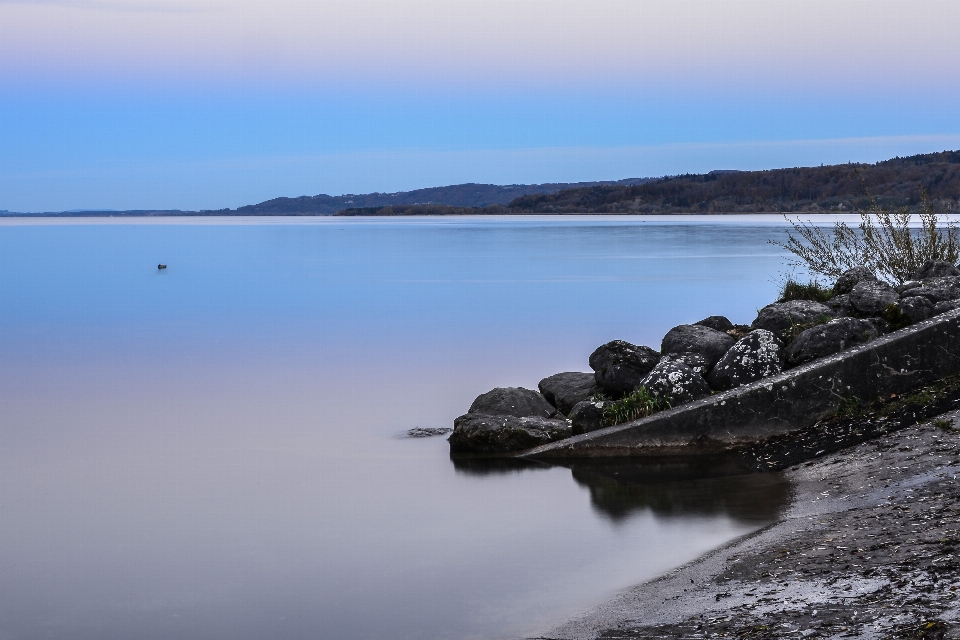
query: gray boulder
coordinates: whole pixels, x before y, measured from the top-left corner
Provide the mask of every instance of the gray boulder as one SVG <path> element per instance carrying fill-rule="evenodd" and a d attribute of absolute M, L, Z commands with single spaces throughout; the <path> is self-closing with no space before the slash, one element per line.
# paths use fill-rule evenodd
<path fill-rule="evenodd" d="M 633 391 L 646 374 L 656 365 L 660 358 L 660 354 L 649 347 L 636 345 L 620 340 L 614 340 L 596 349 L 589 358 L 589 365 L 594 370 L 596 383 L 603 391 L 612 395 L 620 395 Z"/>
<path fill-rule="evenodd" d="M 848 270 L 841 275 L 836 282 L 833 288 L 834 295 L 838 295 L 850 293 L 854 286 L 862 281 L 877 281 L 877 278 L 873 271 L 865 267 L 855 267 Z"/>
<path fill-rule="evenodd" d="M 702 355 L 707 361 L 709 366 L 713 366 L 734 343 L 736 339 L 726 333 L 701 325 L 680 325 L 671 329 L 662 340 L 661 353 L 670 355 L 692 353 Z"/>
<path fill-rule="evenodd" d="M 556 374 L 543 379 L 537 386 L 545 399 L 564 415 L 568 415 L 574 406 L 579 402 L 586 400 L 595 394 L 596 388 L 595 373 L 566 372 Z"/>
<path fill-rule="evenodd" d="M 673 406 L 677 406 L 710 394 L 711 390 L 706 381 L 689 367 L 679 361 L 660 361 L 641 382 L 639 386 L 644 387 L 653 396 L 665 399 Z"/>
<path fill-rule="evenodd" d="M 907 281 L 894 287 L 895 291 L 902 296 L 910 290 L 920 288 L 925 284 L 921 281 L 911 280 Z"/>
<path fill-rule="evenodd" d="M 848 317 L 854 315 L 854 309 L 850 302 L 850 298 L 849 294 L 843 294 L 834 297 L 824 303 L 827 306 L 832 310 L 837 317 Z"/>
<path fill-rule="evenodd" d="M 705 376 L 711 367 L 711 363 L 703 355 L 695 353 L 684 353 L 682 354 L 670 354 L 661 356 L 661 362 L 666 361 L 673 361 L 681 363 L 691 368 L 696 373 L 701 376 Z"/>
<path fill-rule="evenodd" d="M 792 327 L 799 324 L 808 324 L 834 318 L 836 314 L 830 307 L 814 301 L 806 300 L 795 300 L 781 303 L 775 303 L 762 308 L 751 326 L 755 329 L 763 329 L 771 332 L 779 339 L 784 340 Z"/>
<path fill-rule="evenodd" d="M 554 407 L 539 393 L 524 388 L 513 387 L 509 388 L 496 388 L 477 397 L 469 408 L 468 413 L 496 416 L 533 417 L 551 418 L 557 413 Z"/>
<path fill-rule="evenodd" d="M 603 401 L 582 401 L 573 407 L 569 415 L 570 420 L 572 424 L 572 434 L 575 435 L 597 430 L 603 427 L 603 409 L 606 403 Z"/>
<path fill-rule="evenodd" d="M 928 298 L 921 296 L 909 296 L 901 298 L 898 302 L 897 306 L 901 313 L 909 319 L 911 324 L 930 318 L 934 315 L 934 305 Z"/>
<path fill-rule="evenodd" d="M 960 308 L 960 300 L 950 300 L 936 303 L 933 308 L 933 314 L 938 315 L 955 309 Z"/>
<path fill-rule="evenodd" d="M 707 381 L 713 389 L 724 390 L 736 387 L 766 377 L 781 373 L 782 343 L 772 332 L 762 329 L 757 329 L 735 343 L 718 362 L 707 376 Z"/>
<path fill-rule="evenodd" d="M 960 277 L 952 276 L 947 276 L 918 281 L 912 281 L 898 287 L 901 297 L 920 296 L 926 297 L 934 304 L 945 301 L 960 299 Z"/>
<path fill-rule="evenodd" d="M 922 280 L 950 276 L 960 276 L 960 270 L 954 265 L 948 262 L 938 261 L 927 261 L 911 276 L 911 280 Z"/>
<path fill-rule="evenodd" d="M 694 324 L 708 327 L 722 332 L 726 332 L 734 329 L 734 325 L 730 320 L 723 316 L 711 316 L 695 323 Z"/>
<path fill-rule="evenodd" d="M 854 286 L 850 293 L 850 302 L 856 313 L 865 316 L 880 316 L 888 306 L 896 303 L 900 296 L 890 285 L 879 281 L 862 281 Z"/>
<path fill-rule="evenodd" d="M 868 342 L 878 337 L 881 333 L 875 321 L 867 319 L 845 318 L 838 318 L 821 325 L 813 327 L 802 332 L 786 350 L 786 362 L 793 367 L 812 360 L 830 355 L 850 347 Z"/>
<path fill-rule="evenodd" d="M 565 419 L 549 419 L 538 417 L 520 417 L 505 415 L 494 416 L 475 413 L 469 413 L 454 420 L 454 431 L 448 439 L 451 453 L 503 453 L 523 450 L 572 436 L 572 427 L 570 421 Z"/>

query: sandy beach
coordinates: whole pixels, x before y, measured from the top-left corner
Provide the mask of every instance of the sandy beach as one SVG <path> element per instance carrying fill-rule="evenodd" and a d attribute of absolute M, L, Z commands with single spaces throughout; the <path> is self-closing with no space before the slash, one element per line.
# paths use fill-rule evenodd
<path fill-rule="evenodd" d="M 646 584 L 630 589 L 606 604 L 543 635 L 543 639 L 691 638 L 728 637 L 750 638 L 841 637 L 954 638 L 960 633 L 960 568 L 955 551 L 960 539 L 960 412 L 953 411 L 934 419 L 784 470 L 796 490 L 792 504 L 775 523 Z"/>

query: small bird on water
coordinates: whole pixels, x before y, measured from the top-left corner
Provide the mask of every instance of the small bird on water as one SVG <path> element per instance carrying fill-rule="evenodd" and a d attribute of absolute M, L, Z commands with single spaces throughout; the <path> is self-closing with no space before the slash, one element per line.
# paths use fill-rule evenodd
<path fill-rule="evenodd" d="M 158 269 L 162 270 L 167 268 L 167 265 L 163 264 L 158 264 Z"/>

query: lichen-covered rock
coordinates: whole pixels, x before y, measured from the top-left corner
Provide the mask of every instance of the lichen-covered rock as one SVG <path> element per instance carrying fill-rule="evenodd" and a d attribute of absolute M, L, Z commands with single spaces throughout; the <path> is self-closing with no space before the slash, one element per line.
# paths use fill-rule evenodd
<path fill-rule="evenodd" d="M 713 368 L 707 376 L 707 381 L 712 388 L 718 390 L 727 390 L 766 377 L 781 373 L 782 342 L 772 332 L 762 329 L 757 329 L 735 343 Z"/>
<path fill-rule="evenodd" d="M 606 401 L 592 401 L 588 400 L 577 403 L 570 412 L 569 416 L 572 426 L 572 434 L 576 435 L 596 430 L 602 428 L 603 424 L 603 411 Z"/>
<path fill-rule="evenodd" d="M 534 391 L 518 387 L 510 387 L 508 388 L 496 388 L 477 397 L 471 405 L 467 412 L 488 415 L 503 415 L 519 417 L 535 417 L 550 418 L 556 414 L 556 409 L 540 394 Z"/>
<path fill-rule="evenodd" d="M 717 316 L 710 316 L 693 324 L 704 326 L 723 332 L 729 331 L 735 328 L 735 326 L 729 319 L 724 316 L 715 315 Z"/>
<path fill-rule="evenodd" d="M 537 386 L 545 399 L 564 415 L 568 415 L 576 404 L 593 396 L 596 391 L 595 373 L 570 372 L 556 374 L 543 379 Z"/>
<path fill-rule="evenodd" d="M 679 362 L 691 368 L 696 373 L 701 376 L 705 376 L 711 367 L 711 363 L 703 355 L 695 353 L 683 353 L 681 354 L 669 354 L 661 356 L 661 362 L 666 361 L 674 361 Z"/>
<path fill-rule="evenodd" d="M 611 395 L 621 395 L 633 391 L 646 374 L 660 361 L 660 354 L 649 347 L 636 345 L 620 340 L 614 340 L 596 349 L 589 358 L 589 365 L 594 370 L 596 383 L 603 391 Z"/>
<path fill-rule="evenodd" d="M 795 300 L 781 303 L 775 303 L 762 308 L 752 324 L 753 329 L 763 329 L 771 332 L 779 339 L 783 340 L 793 326 L 800 324 L 808 324 L 834 318 L 835 314 L 831 308 L 821 303 L 808 300 Z"/>
<path fill-rule="evenodd" d="M 861 281 L 850 291 L 850 303 L 858 314 L 865 316 L 879 316 L 891 305 L 896 303 L 901 296 L 888 284 L 878 281 Z"/>
<path fill-rule="evenodd" d="M 954 265 L 948 262 L 940 261 L 927 261 L 911 276 L 911 280 L 922 280 L 950 276 L 960 276 L 960 270 Z"/>
<path fill-rule="evenodd" d="M 849 294 L 843 294 L 834 297 L 824 303 L 827 306 L 832 310 L 837 317 L 848 317 L 853 315 L 854 310 L 850 302 L 850 298 Z"/>
<path fill-rule="evenodd" d="M 907 292 L 918 287 L 922 287 L 924 283 L 921 281 L 909 280 L 899 285 L 894 286 L 894 290 L 900 295 L 903 296 Z"/>
<path fill-rule="evenodd" d="M 680 405 L 710 394 L 711 390 L 706 381 L 689 367 L 679 361 L 660 361 L 641 382 L 639 386 L 643 387 L 653 396 L 665 399 L 673 406 Z"/>
<path fill-rule="evenodd" d="M 930 318 L 934 315 L 934 305 L 928 298 L 921 296 L 909 296 L 901 298 L 898 302 L 897 306 L 900 312 L 909 319 L 911 324 Z"/>
<path fill-rule="evenodd" d="M 538 417 L 520 417 L 505 415 L 494 416 L 475 413 L 469 413 L 454 420 L 454 431 L 448 439 L 451 453 L 504 453 L 523 450 L 572 436 L 572 425 L 568 419 L 549 419 Z"/>
<path fill-rule="evenodd" d="M 707 361 L 709 366 L 713 366 L 735 341 L 733 337 L 724 332 L 701 325 L 680 325 L 673 328 L 664 336 L 661 347 L 661 353 L 666 355 L 692 353 L 701 354 Z"/>
<path fill-rule="evenodd" d="M 947 276 L 918 281 L 911 281 L 898 288 L 901 297 L 920 296 L 926 297 L 934 304 L 944 301 L 960 299 L 960 277 Z"/>
<path fill-rule="evenodd" d="M 797 338 L 786 350 L 786 361 L 788 365 L 795 366 L 836 353 L 844 349 L 868 342 L 878 337 L 882 333 L 873 319 L 839 318 L 806 330 L 800 334 Z"/>
<path fill-rule="evenodd" d="M 938 315 L 955 309 L 960 308 L 960 300 L 949 300 L 936 303 L 933 308 L 933 314 Z"/>
<path fill-rule="evenodd" d="M 836 282 L 833 288 L 834 296 L 850 293 L 854 286 L 863 281 L 877 281 L 877 277 L 873 271 L 865 267 L 855 267 L 848 270 L 841 275 Z"/>

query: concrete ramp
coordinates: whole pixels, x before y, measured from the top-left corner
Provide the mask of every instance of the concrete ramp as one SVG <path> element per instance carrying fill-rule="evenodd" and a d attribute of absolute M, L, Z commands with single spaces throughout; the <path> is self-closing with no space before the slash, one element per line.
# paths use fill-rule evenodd
<path fill-rule="evenodd" d="M 602 456 L 646 456 L 715 454 L 810 426 L 833 412 L 846 400 L 856 398 L 865 403 L 892 394 L 900 394 L 960 372 L 960 313 L 958 309 L 891 333 L 867 344 L 854 347 L 762 380 L 692 402 L 640 420 L 598 430 L 521 452 L 519 456 L 537 458 L 568 458 Z"/>

